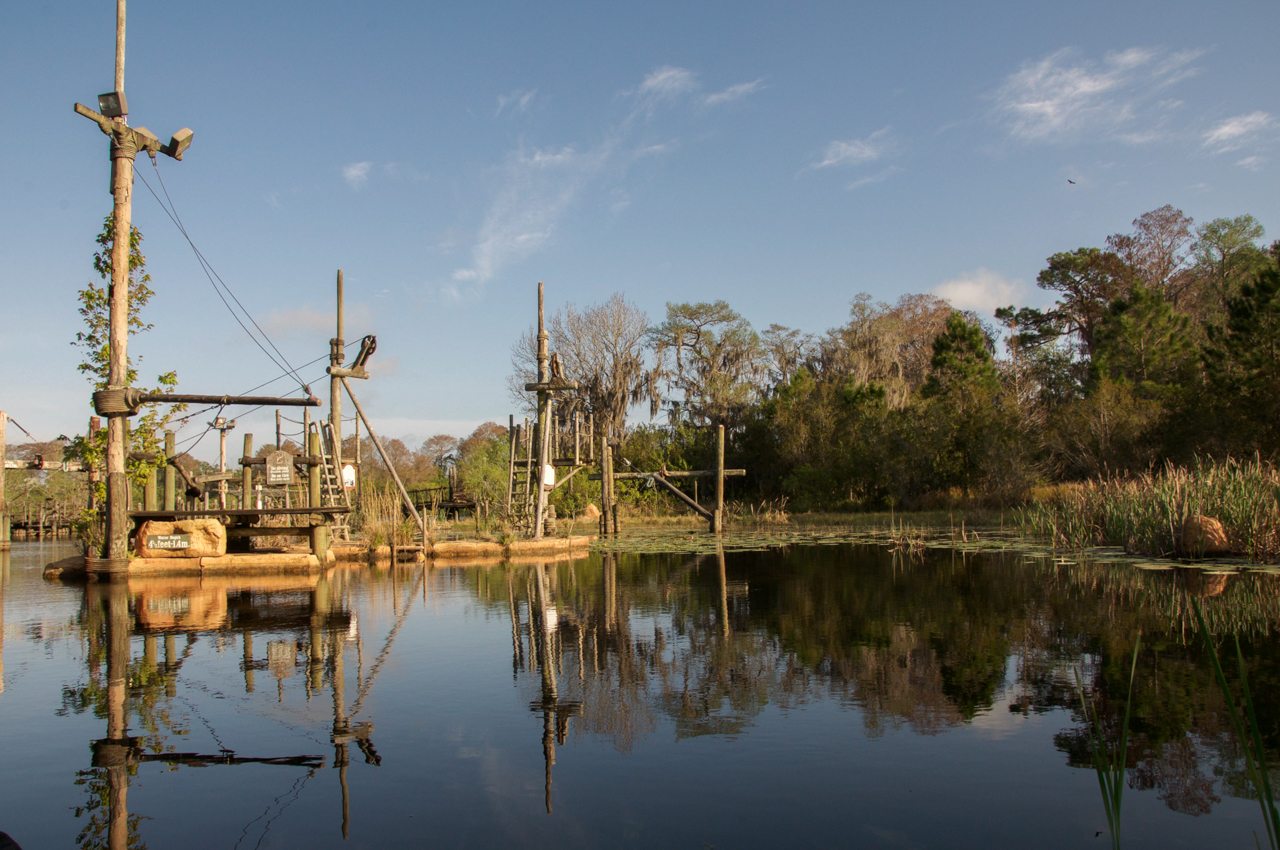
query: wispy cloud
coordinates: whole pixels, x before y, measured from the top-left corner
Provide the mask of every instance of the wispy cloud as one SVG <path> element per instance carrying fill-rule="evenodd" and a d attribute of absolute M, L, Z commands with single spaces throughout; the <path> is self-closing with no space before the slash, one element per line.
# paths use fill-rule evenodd
<path fill-rule="evenodd" d="M 1263 157 L 1256 155 L 1251 155 L 1238 160 L 1235 164 L 1240 167 L 1252 171 L 1258 171 L 1265 165 L 1266 161 Z"/>
<path fill-rule="evenodd" d="M 487 283 L 506 266 L 530 256 L 544 248 L 553 237 L 559 222 L 584 185 L 602 166 L 612 148 L 607 146 L 585 154 L 568 147 L 551 150 L 515 151 L 502 166 L 501 188 L 490 206 L 472 247 L 470 265 L 455 269 L 441 294 L 448 299 L 459 300 L 463 293 L 462 286 L 477 288 Z"/>
<path fill-rule="evenodd" d="M 1216 153 L 1225 153 L 1238 150 L 1256 141 L 1261 134 L 1273 126 L 1275 122 L 1273 116 L 1263 111 L 1255 111 L 1248 114 L 1232 117 L 1221 122 L 1204 134 L 1203 142 L 1205 147 L 1212 149 Z"/>
<path fill-rule="evenodd" d="M 269 334 L 283 338 L 294 336 L 305 336 L 320 332 L 333 333 L 335 320 L 333 313 L 312 307 L 300 307 L 272 311 L 266 315 L 262 322 L 263 329 Z M 369 327 L 372 323 L 372 313 L 365 304 L 353 303 L 345 308 L 345 321 L 353 328 L 362 333 L 359 329 Z"/>
<path fill-rule="evenodd" d="M 886 127 L 878 130 L 866 137 L 832 141 L 828 144 L 819 160 L 811 166 L 815 169 L 822 169 L 840 166 L 865 164 L 879 160 L 888 152 L 891 144 L 890 129 Z"/>
<path fill-rule="evenodd" d="M 1102 134 L 1133 144 L 1148 143 L 1166 135 L 1151 130 L 1160 125 L 1166 115 L 1179 106 L 1177 100 L 1160 95 L 1172 85 L 1198 72 L 1193 63 L 1204 53 L 1200 49 L 1171 52 L 1160 48 L 1132 47 L 1097 59 L 1079 58 L 1071 49 L 1062 49 L 1011 74 L 994 94 L 996 113 L 1011 137 L 1030 142 L 1074 138 L 1086 132 Z M 1146 129 L 1133 132 L 1135 124 Z"/>
<path fill-rule="evenodd" d="M 342 169 L 342 176 L 345 182 L 354 190 L 359 190 L 367 183 L 369 175 L 373 167 L 373 163 L 369 161 L 361 161 L 347 164 Z"/>
<path fill-rule="evenodd" d="M 657 98 L 673 98 L 690 92 L 698 87 L 697 77 L 693 72 L 687 69 L 673 66 L 663 66 L 649 73 L 640 84 L 638 91 L 641 96 Z"/>
<path fill-rule="evenodd" d="M 537 93 L 536 89 L 518 89 L 506 94 L 500 94 L 497 98 L 495 117 L 500 116 L 506 113 L 510 114 L 527 112 Z"/>
<path fill-rule="evenodd" d="M 520 148 L 509 154 L 498 168 L 498 187 L 474 238 L 468 264 L 454 269 L 437 288 L 440 301 L 457 301 L 473 296 L 508 267 L 543 251 L 554 239 L 564 217 L 590 187 L 598 187 L 607 177 L 619 177 L 641 160 L 666 155 L 680 148 L 676 138 L 658 142 L 644 138 L 657 115 L 681 105 L 717 105 L 748 97 L 762 85 L 760 80 L 740 84 L 703 96 L 697 74 L 686 68 L 664 65 L 647 73 L 636 87 L 621 94 L 628 107 L 622 117 L 604 129 L 601 140 L 593 145 L 566 145 L 543 148 Z M 601 203 L 616 214 L 629 206 L 630 198 L 623 189 L 612 187 L 601 190 Z M 499 99 L 499 112 L 519 108 L 520 99 L 514 94 Z"/>
<path fill-rule="evenodd" d="M 866 186 L 883 182 L 903 170 L 897 166 L 891 166 L 878 172 L 858 178 L 847 184 L 846 188 L 850 191 L 856 190 Z"/>
<path fill-rule="evenodd" d="M 966 272 L 945 281 L 933 288 L 933 294 L 948 301 L 957 309 L 974 311 L 983 314 L 991 314 L 995 309 L 1023 300 L 1025 287 L 987 268 L 979 268 L 973 271 Z"/>
<path fill-rule="evenodd" d="M 705 106 L 713 107 L 734 102 L 745 98 L 758 91 L 763 85 L 763 79 L 757 79 L 753 81 L 736 84 L 717 92 L 707 94 L 702 101 Z"/>

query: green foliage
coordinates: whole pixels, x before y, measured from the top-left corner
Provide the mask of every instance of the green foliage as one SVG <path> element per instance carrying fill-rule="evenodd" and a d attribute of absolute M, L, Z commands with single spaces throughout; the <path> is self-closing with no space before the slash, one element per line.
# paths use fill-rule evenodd
<path fill-rule="evenodd" d="M 1209 343 L 1204 350 L 1204 362 L 1221 416 L 1221 425 L 1232 435 L 1231 444 L 1237 451 L 1255 449 L 1271 455 L 1280 449 L 1280 270 L 1273 266 L 1258 274 L 1253 283 L 1245 285 L 1237 297 L 1229 299 L 1226 324 L 1209 328 Z"/>
<path fill-rule="evenodd" d="M 93 255 L 93 268 L 103 283 L 90 282 L 78 293 L 79 311 L 85 327 L 76 333 L 72 344 L 82 351 L 82 359 L 76 368 L 88 377 L 95 391 L 107 388 L 109 379 L 110 341 L 110 282 L 113 271 L 111 254 L 114 241 L 114 217 L 108 214 L 95 241 L 99 248 Z M 135 455 L 156 456 L 163 450 L 163 431 L 174 417 L 185 409 L 185 405 L 149 405 L 137 416 L 129 420 L 128 472 L 131 481 L 138 484 L 145 480 L 150 471 L 163 468 L 164 464 L 132 459 Z M 141 246 L 143 237 L 137 227 L 130 230 L 128 335 L 132 336 L 150 329 L 152 325 L 143 321 L 142 312 L 154 295 Z M 104 428 L 93 435 L 77 437 L 69 448 L 70 456 L 80 459 L 88 466 L 100 466 L 106 459 L 106 432 Z M 139 388 L 145 392 L 175 390 L 179 381 L 173 370 L 156 375 L 155 386 Z M 134 359 L 130 357 L 125 384 L 132 386 L 137 380 L 138 374 Z M 98 497 L 105 497 L 105 481 L 100 481 Z"/>

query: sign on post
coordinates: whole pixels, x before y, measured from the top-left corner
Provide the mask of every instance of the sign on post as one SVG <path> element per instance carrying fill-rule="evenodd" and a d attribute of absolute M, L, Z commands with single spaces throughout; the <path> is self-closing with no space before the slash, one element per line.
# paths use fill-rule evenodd
<path fill-rule="evenodd" d="M 279 485 L 287 485 L 293 482 L 293 455 L 281 449 L 267 454 L 266 459 L 266 478 L 268 486 Z"/>

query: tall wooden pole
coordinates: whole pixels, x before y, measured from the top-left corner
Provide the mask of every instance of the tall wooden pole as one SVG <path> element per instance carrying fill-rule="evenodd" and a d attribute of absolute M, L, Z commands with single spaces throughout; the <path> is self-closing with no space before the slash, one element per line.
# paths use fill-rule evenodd
<path fill-rule="evenodd" d="M 135 137 L 130 133 L 114 133 L 112 137 L 110 152 L 112 163 L 113 226 L 109 301 L 109 356 L 107 390 L 122 389 L 128 385 L 127 342 L 128 338 L 132 192 L 134 159 L 137 152 Z M 107 574 L 127 571 L 128 537 L 126 451 L 126 412 L 107 414 L 107 495 L 108 503 L 104 557 L 108 559 Z M 124 94 L 125 22 L 125 0 L 117 0 L 115 91 Z M 127 116 L 123 116 L 116 121 L 125 124 Z"/>
<path fill-rule="evenodd" d="M 548 456 L 550 443 L 549 434 L 550 422 L 549 411 L 550 391 L 540 388 L 537 392 L 537 432 L 538 458 L 536 470 L 537 490 L 533 532 L 534 539 L 542 539 L 544 530 L 544 521 L 547 503 L 547 492 L 543 479 L 549 460 Z M 537 336 L 537 384 L 545 386 L 549 380 L 549 368 L 548 335 L 545 327 L 544 312 L 544 284 L 540 281 L 537 288 L 538 329 Z"/>
<path fill-rule="evenodd" d="M 330 420 L 333 444 L 331 452 L 335 476 L 342 487 L 342 425 L 341 421 L 342 399 L 342 386 L 340 377 L 331 373 L 330 378 Z M 336 281 L 336 337 L 331 340 L 330 366 L 340 368 L 344 359 L 344 277 L 342 269 L 338 269 Z"/>
<path fill-rule="evenodd" d="M 717 429 L 716 446 L 716 487 L 715 491 L 716 505 L 712 522 L 712 531 L 718 534 L 723 532 L 724 502 L 725 458 L 725 432 L 724 425 L 720 424 Z"/>

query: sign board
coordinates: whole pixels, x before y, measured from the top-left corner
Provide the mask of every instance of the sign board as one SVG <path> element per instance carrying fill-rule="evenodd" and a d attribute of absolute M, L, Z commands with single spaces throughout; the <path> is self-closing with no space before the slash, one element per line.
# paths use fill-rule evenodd
<path fill-rule="evenodd" d="M 265 457 L 267 486 L 291 484 L 293 478 L 293 455 L 283 450 L 279 450 L 270 453 Z"/>
<path fill-rule="evenodd" d="M 353 464 L 344 464 L 341 475 L 343 487 L 348 490 L 355 490 L 357 482 L 357 471 Z"/>
<path fill-rule="evenodd" d="M 146 539 L 147 548 L 154 550 L 185 550 L 191 547 L 191 534 L 162 534 L 160 535 L 148 535 Z"/>

